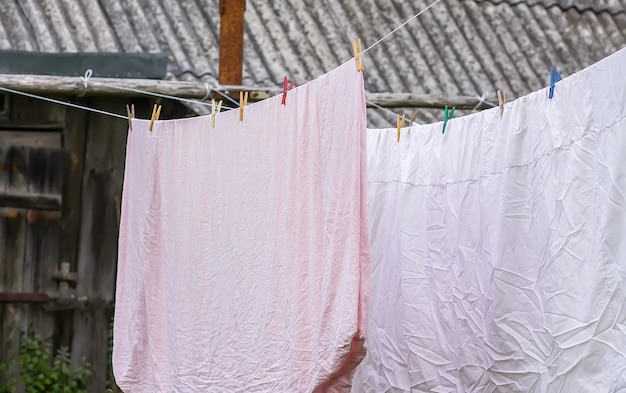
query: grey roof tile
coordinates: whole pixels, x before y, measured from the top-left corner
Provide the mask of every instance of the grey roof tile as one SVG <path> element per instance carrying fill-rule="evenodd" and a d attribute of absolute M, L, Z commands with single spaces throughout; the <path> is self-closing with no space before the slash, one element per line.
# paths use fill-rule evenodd
<path fill-rule="evenodd" d="M 16 2 L 9 0 L 0 3 L 0 21 L 2 24 L 2 29 L 6 34 L 5 41 L 9 46 L 2 49 L 10 49 L 30 51 L 34 51 L 38 50 L 33 32 L 23 23 L 25 18 L 21 14 L 20 8 Z"/>
<path fill-rule="evenodd" d="M 450 95 L 493 95 L 496 89 L 505 89 L 512 99 L 546 86 L 550 66 L 562 68 L 565 77 L 626 46 L 626 0 L 444 0 L 369 51 L 365 57 L 366 89 L 372 92 L 444 93 Z M 165 52 L 169 55 L 168 78 L 216 83 L 218 73 L 219 45 L 219 0 L 2 0 L 0 4 L 0 49 L 52 52 L 138 52 Z M 247 0 L 244 48 L 244 85 L 280 86 L 285 75 L 301 84 L 351 59 L 350 39 L 361 37 L 366 48 L 433 1 L 429 0 L 402 1 L 356 0 Z M 372 126 L 395 125 L 393 117 L 385 112 L 371 110 L 369 119 Z M 420 122 L 438 121 L 440 111 L 420 110 Z"/>
<path fill-rule="evenodd" d="M 622 0 L 472 0 L 470 1 L 483 2 L 489 2 L 495 4 L 504 3 L 502 4 L 514 5 L 525 4 L 529 6 L 540 6 L 544 8 L 558 7 L 562 10 L 576 9 L 579 12 L 591 11 L 596 13 L 605 12 L 609 12 L 613 14 L 624 13 L 626 9 L 626 1 Z"/>

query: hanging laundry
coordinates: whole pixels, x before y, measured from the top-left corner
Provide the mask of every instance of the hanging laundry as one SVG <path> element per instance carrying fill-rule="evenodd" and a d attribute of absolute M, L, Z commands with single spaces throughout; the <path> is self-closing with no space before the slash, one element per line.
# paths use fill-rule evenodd
<path fill-rule="evenodd" d="M 545 89 L 509 103 L 502 119 L 497 108 L 450 121 L 450 131 L 441 136 L 442 123 L 408 128 L 397 144 L 396 129 L 368 130 L 368 199 L 372 260 L 372 286 L 366 357 L 358 367 L 353 382 L 352 392 L 626 392 L 626 113 L 626 49 L 614 55 L 558 83 L 558 94 L 549 100 Z"/>
<path fill-rule="evenodd" d="M 333 71 L 289 92 L 287 103 L 282 106 L 280 96 L 247 106 L 241 122 L 238 110 L 216 114 L 213 129 L 210 116 L 155 122 L 152 133 L 147 129 L 150 122 L 134 119 L 128 139 L 120 235 L 114 330 L 113 368 L 118 385 L 127 392 L 278 392 L 349 391 L 352 372 L 363 356 L 369 271 L 369 247 L 365 187 L 365 100 L 362 73 L 355 71 L 353 62 L 348 62 Z"/>

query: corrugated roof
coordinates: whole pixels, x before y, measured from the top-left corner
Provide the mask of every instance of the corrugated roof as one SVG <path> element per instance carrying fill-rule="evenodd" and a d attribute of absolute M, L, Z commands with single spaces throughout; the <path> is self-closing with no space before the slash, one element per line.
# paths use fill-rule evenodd
<path fill-rule="evenodd" d="M 519 97 L 547 85 L 550 65 L 562 68 L 564 76 L 574 73 L 626 46 L 626 0 L 585 1 L 580 0 L 444 0 L 366 54 L 366 90 L 374 92 L 444 93 L 450 95 L 494 95 L 495 89 L 505 89 L 510 97 Z M 216 81 L 218 73 L 219 23 L 218 0 L 3 0 L 0 4 L 0 49 L 52 52 L 163 52 L 169 55 L 168 71 L 170 79 Z M 301 84 L 334 68 L 351 57 L 350 39 L 360 37 L 367 47 L 433 1 L 371 0 L 248 0 L 246 14 L 244 68 L 244 84 L 279 87 L 285 74 Z M 382 126 L 393 123 L 389 116 L 373 109 L 370 118 L 371 126 Z M 419 121 L 428 122 L 439 119 L 439 112 L 421 111 Z"/>
<path fill-rule="evenodd" d="M 472 0 L 470 1 L 483 2 L 490 2 L 494 4 L 504 3 L 512 5 L 517 5 L 521 3 L 531 6 L 539 5 L 545 8 L 554 7 L 558 7 L 563 10 L 567 10 L 573 8 L 579 11 L 579 12 L 590 11 L 598 13 L 601 12 L 609 12 L 615 15 L 617 14 L 626 12 L 626 1 L 622 0 Z"/>

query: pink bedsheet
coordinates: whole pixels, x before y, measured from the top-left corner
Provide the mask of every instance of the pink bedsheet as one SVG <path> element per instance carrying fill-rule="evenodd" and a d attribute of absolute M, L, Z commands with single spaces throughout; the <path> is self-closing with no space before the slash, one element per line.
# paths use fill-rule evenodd
<path fill-rule="evenodd" d="M 363 357 L 369 270 L 369 252 L 365 192 L 365 101 L 362 74 L 356 71 L 353 61 L 289 92 L 284 107 L 279 96 L 247 106 L 241 123 L 238 109 L 219 114 L 212 129 L 210 116 L 156 122 L 153 132 L 148 131 L 148 121 L 135 119 L 128 140 L 121 223 L 114 332 L 113 368 L 118 385 L 127 392 L 274 392 L 349 391 L 352 371 Z"/>

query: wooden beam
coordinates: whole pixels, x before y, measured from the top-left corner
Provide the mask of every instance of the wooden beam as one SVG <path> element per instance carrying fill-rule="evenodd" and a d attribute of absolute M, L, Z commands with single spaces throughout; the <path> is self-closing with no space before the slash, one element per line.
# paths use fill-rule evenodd
<path fill-rule="evenodd" d="M 0 118 L 0 131 L 12 131 L 19 130 L 29 132 L 38 132 L 43 131 L 53 133 L 58 132 L 62 132 L 63 128 L 63 122 L 44 122 L 34 121 L 30 119 L 12 119 Z"/>
<path fill-rule="evenodd" d="M 487 109 L 493 106 L 486 103 L 498 102 L 496 97 L 487 97 L 481 102 L 480 97 L 474 96 L 458 96 L 436 95 L 431 94 L 419 95 L 408 93 L 369 93 L 365 95 L 368 102 L 368 107 L 374 107 L 371 103 L 378 105 L 385 108 L 443 108 L 447 105 L 459 109 Z"/>
<path fill-rule="evenodd" d="M 77 95 L 84 92 L 89 96 L 118 96 L 137 97 L 143 94 L 123 89 L 130 89 L 190 99 L 200 99 L 207 96 L 207 91 L 204 83 L 200 82 L 135 79 L 105 78 L 91 78 L 86 93 L 81 79 L 76 77 L 43 76 L 39 75 L 0 75 L 0 86 L 14 90 L 43 95 Z M 388 108 L 442 108 L 446 105 L 454 106 L 458 109 L 484 109 L 492 107 L 484 102 L 497 103 L 496 96 L 486 98 L 482 103 L 478 96 L 456 96 L 428 94 L 398 93 L 366 93 L 367 102 Z M 221 91 L 229 93 L 243 91 L 250 91 L 250 101 L 256 101 L 283 93 L 279 88 L 273 88 L 235 85 L 220 85 Z"/>
<path fill-rule="evenodd" d="M 44 293 L 22 292 L 0 292 L 0 303 L 45 303 L 51 300 L 48 294 Z"/>
<path fill-rule="evenodd" d="M 132 97 L 145 96 L 140 92 L 146 92 L 191 99 L 199 99 L 207 96 L 207 88 L 203 82 L 176 81 L 140 79 L 104 78 L 91 78 L 87 89 L 85 90 L 82 80 L 77 77 L 68 77 L 37 75 L 18 75 L 0 74 L 0 87 L 34 94 L 47 95 L 75 96 L 84 92 L 86 96 L 121 96 Z M 250 101 L 256 101 L 267 98 L 272 95 L 281 94 L 282 90 L 275 88 L 225 85 L 220 87 L 221 91 L 231 91 L 235 92 L 244 91 L 250 91 Z"/>
<path fill-rule="evenodd" d="M 244 24 L 244 14 L 246 6 L 246 0 L 220 0 L 219 4 L 220 16 L 219 68 L 219 83 L 222 85 L 240 85 L 242 82 L 243 58 Z"/>
<path fill-rule="evenodd" d="M 0 193 L 0 206 L 7 207 L 40 210 L 60 210 L 62 204 L 61 197 L 57 195 L 36 194 L 32 193 L 26 194 L 4 193 Z"/>

